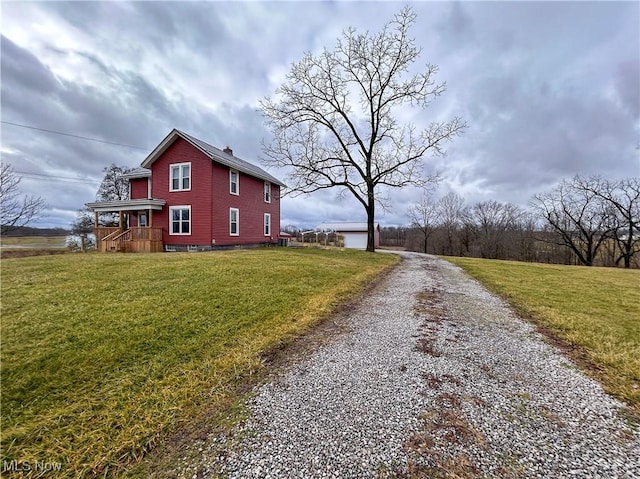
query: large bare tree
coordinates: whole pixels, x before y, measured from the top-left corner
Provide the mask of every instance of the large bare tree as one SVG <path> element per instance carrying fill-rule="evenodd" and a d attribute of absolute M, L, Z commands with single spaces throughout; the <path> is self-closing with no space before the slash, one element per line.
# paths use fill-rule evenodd
<path fill-rule="evenodd" d="M 520 228 L 520 221 L 524 216 L 524 212 L 518 206 L 507 203 L 501 203 L 494 200 L 490 200 L 475 204 L 469 211 L 469 219 L 475 230 L 478 236 L 480 249 L 480 254 L 482 258 L 491 258 L 493 259 L 506 257 L 509 244 L 514 239 L 506 233 Z"/>
<path fill-rule="evenodd" d="M 445 237 L 445 241 L 441 249 L 441 254 L 448 255 L 462 254 L 459 248 L 456 248 L 460 243 L 458 236 L 459 230 L 468 214 L 468 210 L 463 197 L 454 192 L 449 192 L 438 201 L 438 211 Z"/>
<path fill-rule="evenodd" d="M 19 184 L 22 178 L 17 175 L 12 166 L 6 162 L 0 165 L 0 233 L 4 234 L 12 230 L 26 225 L 40 216 L 46 205 L 43 198 L 35 195 L 22 195 L 19 189 Z"/>
<path fill-rule="evenodd" d="M 554 243 L 565 247 L 571 250 L 583 265 L 592 266 L 601 247 L 612 237 L 612 233 L 616 228 L 615 219 L 611 213 L 611 207 L 601 196 L 585 185 L 585 180 L 578 175 L 570 180 L 564 180 L 554 189 L 546 193 L 535 195 L 532 201 L 532 206 L 546 221 L 555 233 L 554 238 L 540 238 L 541 240 Z"/>
<path fill-rule="evenodd" d="M 302 59 L 293 65 L 274 97 L 267 97 L 261 104 L 267 125 L 273 135 L 273 140 L 263 145 L 265 164 L 289 169 L 288 195 L 305 194 L 328 188 L 340 187 L 341 193 L 349 192 L 360 202 L 366 211 L 368 226 L 367 251 L 374 251 L 375 205 L 379 198 L 379 187 L 402 187 L 408 185 L 424 185 L 437 179 L 435 174 L 425 176 L 421 168 L 421 159 L 428 153 L 443 155 L 445 142 L 450 141 L 465 128 L 464 121 L 456 117 L 449 121 L 435 121 L 421 131 L 411 123 L 400 124 L 397 119 L 398 109 L 410 106 L 426 108 L 433 99 L 445 92 L 445 83 L 436 83 L 434 77 L 438 66 L 427 64 L 423 73 L 410 74 L 409 70 L 422 51 L 408 34 L 417 17 L 410 7 L 405 7 L 377 33 L 357 33 L 353 27 L 344 31 L 334 50 L 325 50 L 317 56 L 307 52 Z"/>
<path fill-rule="evenodd" d="M 423 244 L 423 253 L 427 253 L 428 240 L 434 232 L 438 225 L 440 217 L 440 214 L 437 203 L 431 198 L 429 194 L 425 193 L 418 202 L 408 209 L 408 215 L 411 222 L 411 226 L 419 230 L 422 236 Z"/>
<path fill-rule="evenodd" d="M 596 176 L 588 178 L 577 178 L 577 187 L 599 198 L 609 206 L 608 212 L 611 218 L 611 236 L 619 249 L 619 253 L 615 259 L 616 265 L 623 261 L 625 268 L 630 268 L 632 257 L 640 252 L 640 178 L 630 178 L 618 181 L 612 181 Z"/>

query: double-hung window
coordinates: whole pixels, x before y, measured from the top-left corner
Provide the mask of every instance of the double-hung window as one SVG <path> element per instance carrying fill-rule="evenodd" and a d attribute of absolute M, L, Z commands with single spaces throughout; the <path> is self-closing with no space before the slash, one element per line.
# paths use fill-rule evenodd
<path fill-rule="evenodd" d="M 230 194 L 237 195 L 239 195 L 239 174 L 237 170 L 230 169 L 229 172 L 229 178 Z"/>
<path fill-rule="evenodd" d="M 174 164 L 170 165 L 170 184 L 169 191 L 187 191 L 191 189 L 191 184 L 190 180 L 191 176 L 191 162 L 186 163 Z"/>
<path fill-rule="evenodd" d="M 191 234 L 191 206 L 171 206 L 169 209 L 169 222 L 170 220 L 169 231 L 170 235 L 187 235 Z"/>
<path fill-rule="evenodd" d="M 265 181 L 264 184 L 264 202 L 269 203 L 271 202 L 271 183 Z"/>
<path fill-rule="evenodd" d="M 264 216 L 264 236 L 270 236 L 271 234 L 271 214 L 265 213 Z"/>
<path fill-rule="evenodd" d="M 229 221 L 229 234 L 232 236 L 239 236 L 239 209 L 235 208 L 230 208 Z"/>

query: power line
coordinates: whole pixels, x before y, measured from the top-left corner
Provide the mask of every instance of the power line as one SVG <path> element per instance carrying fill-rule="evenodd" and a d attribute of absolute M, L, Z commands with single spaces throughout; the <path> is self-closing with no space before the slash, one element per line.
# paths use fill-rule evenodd
<path fill-rule="evenodd" d="M 14 170 L 14 172 L 22 175 L 28 177 L 33 177 L 33 179 L 48 179 L 58 181 L 96 184 L 100 183 L 100 180 L 89 179 L 85 179 L 55 175 L 53 175 L 38 173 L 26 172 Z"/>
<path fill-rule="evenodd" d="M 141 150 L 146 151 L 150 151 L 152 149 L 135 146 L 118 143 L 77 135 L 42 128 L 21 124 L 0 120 L 0 123 L 6 124 L 18 127 L 30 129 L 39 131 L 61 135 L 70 137 L 80 139 L 102 143 L 107 144 Z"/>

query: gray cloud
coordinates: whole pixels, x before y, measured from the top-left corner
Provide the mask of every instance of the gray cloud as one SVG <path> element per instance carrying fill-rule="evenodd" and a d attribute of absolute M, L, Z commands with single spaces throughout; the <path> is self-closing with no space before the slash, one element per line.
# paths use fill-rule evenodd
<path fill-rule="evenodd" d="M 35 55 L 19 47 L 3 35 L 0 42 L 2 59 L 1 67 L 3 80 L 2 85 L 2 103 L 17 102 L 20 98 L 20 90 L 43 96 L 52 93 L 59 87 L 49 68 L 41 63 Z"/>
<path fill-rule="evenodd" d="M 88 2 L 3 3 L 2 76 L 2 120 L 153 149 L 174 126 L 220 147 L 230 145 L 239 156 L 257 163 L 262 139 L 269 137 L 256 106 L 261 98 L 274 92 L 289 66 L 306 51 L 319 52 L 323 47 L 332 48 L 341 31 L 350 25 L 375 32 L 401 5 L 390 3 L 305 2 L 293 3 Z M 546 190 L 560 179 L 579 174 L 599 174 L 615 178 L 640 174 L 639 149 L 640 135 L 639 4 L 622 2 L 475 2 L 413 4 L 418 17 L 414 34 L 423 51 L 421 61 L 439 64 L 438 81 L 447 81 L 447 91 L 426 110 L 410 116 L 418 126 L 460 115 L 470 124 L 466 133 L 449 146 L 447 158 L 424 158 L 426 170 L 438 169 L 445 177 L 438 194 L 453 190 L 465 195 L 469 203 L 491 199 L 526 204 L 532 194 Z M 148 152 L 2 125 L 2 157 L 25 171 L 85 179 L 86 183 L 23 179 L 24 190 L 46 195 L 52 209 L 44 224 L 66 226 L 82 203 L 93 199 L 102 168 L 111 163 L 138 166 Z M 326 220 L 364 219 L 364 211 L 354 199 L 338 199 L 335 190 L 283 201 L 283 222 L 311 226 Z M 390 207 L 378 215 L 382 224 L 406 224 L 406 208 L 420 196 L 420 191 L 410 189 L 389 191 Z M 271 171 L 283 180 L 286 172 Z M 38 25 L 26 30 L 18 25 Z"/>

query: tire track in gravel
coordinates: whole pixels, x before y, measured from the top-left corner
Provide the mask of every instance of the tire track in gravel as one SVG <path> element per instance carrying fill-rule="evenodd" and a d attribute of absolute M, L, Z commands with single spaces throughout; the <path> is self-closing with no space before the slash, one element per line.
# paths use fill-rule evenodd
<path fill-rule="evenodd" d="M 198 461 L 184 465 L 175 477 L 283 478 L 568 477 L 625 478 L 640 477 L 640 432 L 620 419 L 619 412 L 623 405 L 605 394 L 598 385 L 578 371 L 558 350 L 544 342 L 541 336 L 506 305 L 456 267 L 435 257 L 403 252 L 404 261 L 339 321 L 349 329 L 258 388 L 248 403 L 251 417 L 228 436 L 212 436 L 200 449 Z"/>

